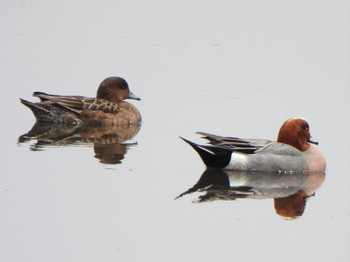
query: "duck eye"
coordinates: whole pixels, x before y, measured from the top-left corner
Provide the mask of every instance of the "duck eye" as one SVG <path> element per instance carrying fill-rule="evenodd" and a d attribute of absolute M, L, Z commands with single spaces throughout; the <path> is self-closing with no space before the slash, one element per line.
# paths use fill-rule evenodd
<path fill-rule="evenodd" d="M 308 124 L 306 124 L 301 127 L 307 131 L 309 130 L 309 128 Z"/>

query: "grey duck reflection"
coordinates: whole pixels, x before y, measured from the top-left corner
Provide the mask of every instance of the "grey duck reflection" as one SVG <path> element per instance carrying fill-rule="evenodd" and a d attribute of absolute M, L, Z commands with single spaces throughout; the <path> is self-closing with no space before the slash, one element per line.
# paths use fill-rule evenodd
<path fill-rule="evenodd" d="M 186 195 L 197 192 L 204 193 L 198 197 L 198 202 L 203 202 L 219 200 L 257 199 L 273 199 L 274 203 L 275 212 L 282 217 L 295 219 L 303 215 L 306 207 L 306 203 L 307 199 L 315 195 L 316 190 L 321 186 L 325 179 L 325 172 L 306 173 L 300 172 L 288 173 L 290 172 L 275 174 L 277 173 L 259 172 L 231 171 L 210 168 L 205 170 L 195 185 L 177 197 L 177 199 Z"/>

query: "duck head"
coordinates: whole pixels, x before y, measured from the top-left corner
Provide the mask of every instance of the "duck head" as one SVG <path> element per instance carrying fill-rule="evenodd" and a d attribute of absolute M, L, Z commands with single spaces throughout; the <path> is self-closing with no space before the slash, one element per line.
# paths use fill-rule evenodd
<path fill-rule="evenodd" d="M 295 147 L 301 151 L 306 151 L 310 146 L 309 142 L 310 143 L 318 144 L 318 142 L 312 140 L 310 132 L 309 125 L 306 119 L 302 118 L 291 118 L 284 122 L 280 129 L 277 141 L 283 143 L 288 144 Z"/>
<path fill-rule="evenodd" d="M 129 88 L 128 84 L 123 78 L 117 77 L 109 77 L 104 80 L 103 80 L 98 89 L 96 97 L 100 99 L 104 99 L 109 101 L 118 103 L 126 99 L 130 99 L 141 100 L 141 99 L 132 93 Z"/>

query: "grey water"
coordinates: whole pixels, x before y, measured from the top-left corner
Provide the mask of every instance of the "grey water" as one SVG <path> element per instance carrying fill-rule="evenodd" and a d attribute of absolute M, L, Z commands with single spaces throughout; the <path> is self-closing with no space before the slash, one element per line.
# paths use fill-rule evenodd
<path fill-rule="evenodd" d="M 0 1 L 1 33 L 0 58 L 2 100 L 1 105 L 0 244 L 0 261 L 230 261 L 285 261 L 350 260 L 350 146 L 348 138 L 350 124 L 349 1 L 222 1 L 218 2 L 200 1 L 54 1 Z M 283 175 L 277 180 L 267 174 L 259 176 L 239 173 L 208 173 L 197 154 L 178 137 L 182 136 L 201 142 L 195 131 L 248 138 L 276 139 L 279 127 L 289 117 L 302 116 L 308 118 L 313 138 L 318 141 L 327 161 L 327 174 L 315 174 L 311 176 Z M 26 135 L 36 123 L 32 113 L 19 102 L 20 97 L 31 101 L 33 90 L 57 94 L 94 96 L 100 82 L 107 76 L 121 76 L 127 80 L 133 93 L 141 97 L 142 101 L 131 101 L 140 111 L 143 118 L 142 125 L 131 130 L 75 130 L 59 127 L 35 126 L 32 132 L 40 130 L 42 136 L 30 140 Z M 284 207 L 301 199 L 293 212 L 286 212 Z M 296 194 L 301 188 L 307 193 L 307 198 Z"/>

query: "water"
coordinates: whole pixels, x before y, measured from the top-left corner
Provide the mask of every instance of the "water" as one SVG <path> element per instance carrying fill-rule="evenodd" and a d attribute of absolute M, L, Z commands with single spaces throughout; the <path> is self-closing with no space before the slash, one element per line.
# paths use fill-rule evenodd
<path fill-rule="evenodd" d="M 1 67 L 3 99 L 1 105 L 2 137 L 0 189 L 0 261 L 151 261 L 207 261 L 258 260 L 281 261 L 332 260 L 336 253 L 337 261 L 350 261 L 349 147 L 347 139 L 350 127 L 349 50 L 348 1 L 296 1 L 292 2 L 258 1 L 207 3 L 202 1 L 96 2 L 1 1 Z M 277 214 L 273 193 L 253 198 L 249 189 L 231 192 L 230 199 L 225 190 L 208 201 L 198 202 L 208 191 L 195 192 L 175 198 L 195 185 L 205 170 L 199 158 L 191 148 L 179 139 L 179 135 L 200 141 L 194 133 L 200 131 L 233 136 L 275 139 L 282 121 L 295 116 L 303 116 L 309 119 L 312 135 L 319 143 L 328 163 L 326 177 L 315 188 L 316 194 L 308 198 L 303 214 L 294 220 Z M 128 81 L 131 89 L 142 101 L 130 101 L 142 112 L 143 125 L 121 144 L 109 143 L 97 139 L 81 133 L 58 143 L 17 140 L 31 129 L 35 122 L 31 112 L 19 103 L 18 97 L 30 100 L 32 91 L 45 91 L 50 93 L 94 96 L 98 85 L 106 76 L 120 75 Z M 234 182 L 241 176 L 234 174 L 227 176 Z"/>

